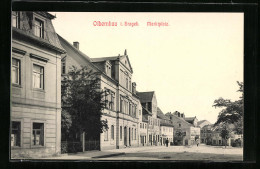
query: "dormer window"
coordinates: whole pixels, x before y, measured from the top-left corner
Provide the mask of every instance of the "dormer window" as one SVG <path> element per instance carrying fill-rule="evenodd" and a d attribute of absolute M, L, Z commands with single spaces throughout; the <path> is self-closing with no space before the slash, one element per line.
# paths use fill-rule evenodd
<path fill-rule="evenodd" d="M 41 38 L 44 38 L 44 25 L 43 21 L 37 18 L 35 18 L 35 35 Z"/>
<path fill-rule="evenodd" d="M 20 16 L 19 12 L 12 12 L 12 26 L 18 28 L 20 27 L 20 23 L 19 25 L 20 21 Z"/>

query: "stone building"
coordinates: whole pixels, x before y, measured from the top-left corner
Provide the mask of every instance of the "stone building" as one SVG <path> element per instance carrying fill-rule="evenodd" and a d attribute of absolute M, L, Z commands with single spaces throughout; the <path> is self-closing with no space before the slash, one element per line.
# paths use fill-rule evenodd
<path fill-rule="evenodd" d="M 60 36 L 58 36 L 60 40 L 62 45 L 67 52 L 64 56 L 62 60 L 62 73 L 67 73 L 70 67 L 75 66 L 77 67 L 82 66 L 86 66 L 98 73 L 99 79 L 101 79 L 101 89 L 107 93 L 104 99 L 108 101 L 106 107 L 102 113 L 102 120 L 107 120 L 109 129 L 100 135 L 100 150 L 120 148 L 128 146 L 138 146 L 139 142 L 139 114 L 142 114 L 142 110 L 140 102 L 138 97 L 136 94 L 136 83 L 132 83 L 131 79 L 133 72 L 126 50 L 124 55 L 120 55 L 111 57 L 95 58 L 91 58 L 79 50 L 79 42 L 74 42 L 73 45 L 66 40 Z"/>
<path fill-rule="evenodd" d="M 148 119 L 148 133 L 147 135 L 148 137 L 147 143 L 149 145 L 159 145 L 160 141 L 160 121 L 157 117 L 157 101 L 156 96 L 154 91 L 150 91 L 152 92 L 137 92 L 137 94 L 139 97 L 141 102 L 142 108 L 143 117 Z"/>
<path fill-rule="evenodd" d="M 174 127 L 169 118 L 170 117 L 165 116 L 164 114 L 158 106 L 157 111 L 157 116 L 160 120 L 160 145 L 165 145 L 165 142 L 167 138 L 169 142 L 169 143 L 173 143 L 173 139 Z"/>
<path fill-rule="evenodd" d="M 12 11 L 12 33 L 11 88 L 11 128 L 10 132 L 11 144 L 11 158 L 34 158 L 53 155 L 60 153 L 61 129 L 61 91 L 60 74 L 61 54 L 65 53 L 65 51 L 61 45 L 52 24 L 52 20 L 56 17 L 46 12 L 26 12 Z"/>
<path fill-rule="evenodd" d="M 177 145 L 193 145 L 195 144 L 197 139 L 200 139 L 200 128 L 195 126 L 195 125 L 186 121 L 184 113 L 181 113 L 177 111 L 173 113 L 168 112 L 165 115 L 170 118 L 171 121 L 174 126 L 174 144 Z"/>

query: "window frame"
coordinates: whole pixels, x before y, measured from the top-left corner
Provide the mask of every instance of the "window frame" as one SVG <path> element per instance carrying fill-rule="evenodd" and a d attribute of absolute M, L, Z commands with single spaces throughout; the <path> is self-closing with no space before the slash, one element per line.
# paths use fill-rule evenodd
<path fill-rule="evenodd" d="M 111 140 L 114 140 L 114 125 L 111 125 Z"/>
<path fill-rule="evenodd" d="M 18 28 L 19 30 L 20 26 L 20 12 L 16 11 L 12 11 L 12 27 Z M 13 19 L 15 16 L 16 20 L 15 24 L 16 24 L 14 27 L 13 23 Z"/>
<path fill-rule="evenodd" d="M 108 129 L 104 131 L 104 141 L 109 141 L 108 133 Z"/>
<path fill-rule="evenodd" d="M 11 127 L 10 125 L 11 129 L 11 133 L 12 135 L 12 122 L 19 122 L 20 124 L 20 146 L 11 146 L 11 135 L 10 136 L 10 145 L 11 149 L 18 149 L 23 148 L 23 138 L 22 140 L 23 136 L 23 120 L 21 119 L 13 119 L 9 122 L 11 122 Z"/>
<path fill-rule="evenodd" d="M 13 63 L 13 59 L 16 60 L 17 60 L 18 66 L 14 68 L 18 69 L 18 75 L 17 73 L 18 77 L 17 80 L 18 78 L 18 83 L 14 83 L 13 80 L 13 77 L 10 78 L 12 78 L 11 80 L 13 85 L 16 85 L 21 86 L 21 59 L 15 58 L 17 57 L 12 57 L 12 73 L 13 71 L 13 67 L 14 67 Z M 13 76 L 13 74 L 11 75 Z"/>
<path fill-rule="evenodd" d="M 44 20 L 38 17 L 34 17 L 34 35 L 40 38 L 44 39 L 45 37 L 44 33 L 45 29 L 44 27 L 45 25 Z M 38 36 L 36 33 L 36 31 L 38 27 L 40 31 L 40 35 Z M 37 21 L 39 24 L 38 26 L 36 23 Z"/>
<path fill-rule="evenodd" d="M 32 66 L 32 85 L 33 89 L 40 90 L 45 90 L 45 66 L 42 65 L 37 63 L 33 63 Z M 34 73 L 37 73 L 41 75 L 39 76 L 43 78 L 41 79 L 40 77 L 40 86 L 42 82 L 42 87 L 38 88 L 34 86 Z M 40 67 L 40 73 L 35 71 L 34 70 L 34 66 L 36 66 Z M 43 70 L 42 74 L 41 71 L 41 70 Z"/>
<path fill-rule="evenodd" d="M 33 120 L 31 123 L 31 133 L 30 131 L 31 135 L 31 148 L 45 148 L 46 146 L 46 122 L 41 120 Z M 34 145 L 33 140 L 33 129 L 34 131 L 33 126 L 34 123 L 42 123 L 43 125 L 43 139 L 42 137 L 43 141 L 43 145 Z"/>

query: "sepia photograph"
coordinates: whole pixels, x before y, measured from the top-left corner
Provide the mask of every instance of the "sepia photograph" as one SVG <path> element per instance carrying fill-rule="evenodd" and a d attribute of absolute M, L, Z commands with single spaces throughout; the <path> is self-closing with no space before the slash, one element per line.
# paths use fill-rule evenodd
<path fill-rule="evenodd" d="M 10 127 L 10 160 L 37 160 L 130 161 L 208 161 L 218 162 L 243 161 L 244 131 L 244 12 L 87 12 L 33 11 L 12 11 L 11 32 L 12 36 L 11 40 Z"/>

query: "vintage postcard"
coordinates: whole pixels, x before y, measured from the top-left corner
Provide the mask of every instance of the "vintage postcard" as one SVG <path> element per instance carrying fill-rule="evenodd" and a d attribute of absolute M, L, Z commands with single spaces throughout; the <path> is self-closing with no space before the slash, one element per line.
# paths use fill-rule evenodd
<path fill-rule="evenodd" d="M 18 159 L 65 160 L 109 160 L 146 161 L 161 160 L 176 161 L 180 160 L 217 161 L 243 161 L 244 73 L 244 13 L 204 12 L 78 12 L 12 11 L 11 98 L 10 160 Z"/>

